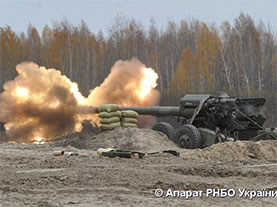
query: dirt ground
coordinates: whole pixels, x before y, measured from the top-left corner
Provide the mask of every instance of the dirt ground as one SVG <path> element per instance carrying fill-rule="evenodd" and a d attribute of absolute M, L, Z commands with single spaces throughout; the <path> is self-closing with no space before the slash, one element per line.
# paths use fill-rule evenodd
<path fill-rule="evenodd" d="M 242 141 L 217 144 L 204 149 L 190 150 L 180 149 L 162 134 L 148 129 L 126 129 L 118 128 L 112 131 L 99 133 L 88 130 L 81 133 L 77 133 L 59 138 L 49 143 L 36 145 L 32 144 L 14 144 L 1 141 L 0 146 L 0 206 L 144 206 L 252 206 L 276 206 L 277 196 L 257 197 L 251 199 L 245 195 L 240 197 L 240 190 L 244 189 L 256 192 L 263 190 L 267 192 L 277 192 L 277 141 L 268 141 L 250 142 Z M 141 159 L 131 159 L 99 157 L 95 151 L 100 147 L 111 147 L 119 149 L 147 152 L 161 151 L 170 149 L 180 151 L 180 158 L 166 153 L 145 156 Z M 219 197 L 207 196 L 207 189 L 235 190 L 236 195 L 232 197 L 222 198 L 223 194 Z M 185 193 L 194 192 L 194 197 L 186 198 L 181 196 L 173 198 L 169 193 L 168 189 Z M 54 150 L 61 150 L 74 152 L 79 154 L 72 156 L 52 156 Z M 157 189 L 163 190 L 164 194 L 161 198 L 156 197 Z M 202 197 L 195 192 L 203 191 Z"/>

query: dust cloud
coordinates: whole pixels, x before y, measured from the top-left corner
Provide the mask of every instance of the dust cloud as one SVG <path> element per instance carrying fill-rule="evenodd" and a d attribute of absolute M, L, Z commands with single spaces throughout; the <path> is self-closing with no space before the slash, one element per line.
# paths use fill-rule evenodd
<path fill-rule="evenodd" d="M 82 122 L 86 119 L 92 122 L 97 121 L 97 116 L 93 114 L 80 113 L 80 107 L 97 106 L 107 103 L 113 103 L 122 106 L 152 106 L 159 103 L 160 96 L 159 92 L 155 89 L 158 76 L 153 69 L 147 68 L 138 60 L 134 58 L 126 61 L 118 60 L 112 68 L 110 73 L 101 85 L 93 89 L 90 93 L 88 97 L 84 97 L 79 91 L 78 85 L 62 74 L 59 70 L 53 69 L 47 69 L 31 62 L 24 62 L 16 66 L 18 75 L 14 80 L 6 82 L 3 86 L 4 91 L 0 95 L 0 121 L 5 123 L 5 129 L 10 141 L 28 143 L 42 140 L 48 141 L 54 139 L 55 137 L 82 130 Z M 146 123 L 153 121 L 152 118 L 147 118 L 148 122 L 142 121 Z"/>

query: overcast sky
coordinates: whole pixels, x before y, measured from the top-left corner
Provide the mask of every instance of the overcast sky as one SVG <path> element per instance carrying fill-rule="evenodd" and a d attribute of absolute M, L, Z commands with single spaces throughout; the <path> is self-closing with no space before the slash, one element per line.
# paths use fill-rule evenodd
<path fill-rule="evenodd" d="M 215 23 L 219 24 L 223 21 L 228 20 L 231 24 L 241 11 L 248 14 L 256 21 L 261 20 L 266 24 L 270 24 L 275 31 L 277 30 L 277 0 L 0 0 L 0 27 L 7 25 L 11 26 L 14 31 L 19 32 L 26 32 L 29 23 L 36 27 L 40 33 L 47 23 L 50 27 L 54 21 L 61 21 L 65 16 L 72 24 L 76 25 L 80 23 L 81 19 L 85 21 L 92 32 L 97 33 L 100 29 L 106 34 L 108 29 L 117 13 L 121 13 L 130 18 L 134 18 L 147 28 L 151 18 L 154 18 L 158 27 L 165 27 L 168 21 L 171 20 L 178 22 L 183 19 L 188 20 L 192 18 L 202 20 L 208 23 Z"/>

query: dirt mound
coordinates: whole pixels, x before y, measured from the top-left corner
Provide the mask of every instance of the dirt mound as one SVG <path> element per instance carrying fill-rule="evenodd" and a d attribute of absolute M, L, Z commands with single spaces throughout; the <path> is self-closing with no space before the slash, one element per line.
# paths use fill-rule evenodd
<path fill-rule="evenodd" d="M 112 131 L 100 132 L 95 129 L 86 129 L 81 132 L 62 137 L 46 144 L 34 145 L 4 143 L 0 144 L 0 203 L 4 206 L 89 206 L 93 204 L 101 206 L 182 206 L 186 202 L 190 202 L 192 206 L 241 206 L 248 207 L 253 206 L 253 200 L 237 196 L 224 199 L 217 197 L 208 197 L 184 199 L 156 198 L 154 193 L 156 189 L 169 190 L 200 190 L 204 192 L 208 189 L 236 189 L 262 190 L 276 191 L 277 163 L 277 141 L 267 141 L 251 142 L 243 141 L 219 143 L 207 148 L 191 150 L 177 148 L 165 135 L 150 129 L 118 128 Z M 137 159 L 111 158 L 98 156 L 94 150 L 100 147 L 112 147 L 120 149 L 143 151 L 160 151 L 166 149 L 175 149 L 182 153 L 179 158 L 166 153 L 145 156 L 143 159 Z M 276 206 L 276 198 L 254 198 L 255 206 Z M 57 150 L 71 151 L 79 154 L 75 156 L 53 156 L 53 151 Z"/>
<path fill-rule="evenodd" d="M 96 150 L 99 148 L 112 148 L 126 150 L 130 150 L 146 152 L 153 152 L 171 149 L 181 152 L 181 157 L 185 158 L 189 156 L 190 160 L 194 158 L 199 160 L 212 159 L 238 160 L 245 159 L 269 159 L 277 157 L 277 140 L 267 140 L 255 142 L 249 141 L 243 141 L 219 143 L 206 148 L 193 150 L 181 149 L 174 143 L 167 138 L 164 134 L 150 129 L 126 128 L 119 127 L 113 130 L 101 132 L 94 130 L 85 130 L 80 133 L 76 133 L 58 138 L 49 144 L 51 146 L 60 147 L 71 146 L 80 149 L 87 149 Z"/>
<path fill-rule="evenodd" d="M 163 134 L 154 130 L 150 129 L 126 128 L 119 127 L 113 130 L 98 133 L 86 131 L 88 132 L 77 133 L 59 138 L 53 141 L 50 145 L 55 146 L 65 146 L 70 145 L 77 148 L 82 149 L 89 149 L 96 150 L 99 148 L 108 148 L 108 147 L 117 149 L 138 151 L 147 152 L 161 151 L 171 149 L 178 149 L 176 145 L 172 142 Z"/>
<path fill-rule="evenodd" d="M 190 151 L 192 150 L 183 150 L 182 157 L 188 156 L 195 157 L 198 159 L 210 159 L 231 160 L 254 159 L 275 159 L 277 156 L 277 140 L 264 140 L 256 142 L 250 141 L 245 141 L 229 142 L 219 143 L 203 149 L 196 150 Z"/>

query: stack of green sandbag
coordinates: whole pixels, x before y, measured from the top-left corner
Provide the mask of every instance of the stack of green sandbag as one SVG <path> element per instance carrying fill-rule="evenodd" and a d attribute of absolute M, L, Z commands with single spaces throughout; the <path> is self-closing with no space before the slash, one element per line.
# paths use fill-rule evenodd
<path fill-rule="evenodd" d="M 103 130 L 110 130 L 121 126 L 121 122 L 120 121 L 121 117 L 121 113 L 119 110 L 119 106 L 114 104 L 104 104 L 99 107 L 98 108 L 99 115 L 101 126 L 100 124 L 100 129 Z"/>
<path fill-rule="evenodd" d="M 139 115 L 137 112 L 129 110 L 125 110 L 127 111 L 121 111 L 122 115 L 121 124 L 121 126 L 126 127 L 137 127 L 137 118 Z"/>

